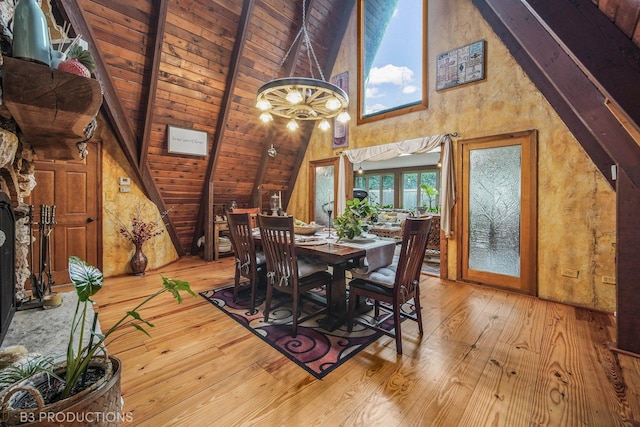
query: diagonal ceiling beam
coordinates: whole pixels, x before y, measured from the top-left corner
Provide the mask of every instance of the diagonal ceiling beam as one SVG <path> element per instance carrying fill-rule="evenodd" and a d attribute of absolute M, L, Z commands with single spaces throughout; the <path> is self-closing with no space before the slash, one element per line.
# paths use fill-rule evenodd
<path fill-rule="evenodd" d="M 142 184 L 143 190 L 162 212 L 167 209 L 147 167 L 141 169 L 139 165 L 139 155 L 136 136 L 130 125 L 123 107 L 117 94 L 114 82 L 101 52 L 98 48 L 95 37 L 91 28 L 88 24 L 83 9 L 77 0 L 56 0 L 55 4 L 65 20 L 69 22 L 76 33 L 82 34 L 83 39 L 88 43 L 90 52 L 94 58 L 96 65 L 94 73 L 102 88 L 104 100 L 103 108 L 106 113 L 120 145 L 136 176 Z M 171 218 L 167 215 L 168 223 L 167 229 L 178 255 L 183 255 L 183 253 L 176 230 Z"/>
<path fill-rule="evenodd" d="M 116 91 L 114 82 L 101 52 L 98 47 L 94 34 L 87 22 L 84 11 L 78 0 L 56 0 L 64 17 L 71 25 L 76 34 L 82 34 L 82 38 L 87 41 L 89 49 L 96 63 L 94 74 L 102 86 L 104 101 L 103 107 L 110 121 L 127 158 L 141 180 L 141 175 L 138 167 L 139 155 L 135 133 L 131 127 Z"/>
<path fill-rule="evenodd" d="M 334 35 L 333 41 L 330 47 L 326 64 L 323 71 L 325 75 L 330 76 L 336 61 L 353 9 L 355 5 L 355 0 L 343 0 L 344 8 L 338 28 Z M 308 133 L 301 146 L 289 181 L 287 190 L 283 198 L 283 206 L 287 206 L 290 200 L 292 192 L 306 153 L 313 130 L 313 128 Z"/>
<path fill-rule="evenodd" d="M 626 171 L 634 185 L 640 185 L 640 149 L 637 144 L 605 104 L 606 97 L 599 86 L 584 71 L 583 65 L 576 62 L 575 57 L 548 28 L 528 6 L 525 0 L 472 0 L 480 9 L 488 7 L 492 14 L 496 15 L 542 74 L 550 81 L 554 88 L 613 162 Z M 582 19 L 574 6 L 573 13 L 569 7 L 562 16 L 564 21 L 569 20 L 573 31 L 583 32 L 594 31 L 589 22 Z M 589 145 L 579 141 L 595 163 L 597 154 L 590 149 Z M 589 2 L 587 0 L 563 0 L 559 2 L 571 5 Z M 619 84 L 626 85 L 622 80 Z M 610 27 L 616 27 L 611 22 Z"/>
<path fill-rule="evenodd" d="M 204 259 L 210 261 L 214 259 L 213 248 L 214 214 L 213 204 L 214 196 L 213 174 L 218 161 L 221 143 L 224 137 L 230 109 L 232 102 L 232 96 L 235 90 L 238 72 L 247 36 L 247 30 L 254 6 L 256 0 L 244 0 L 243 8 L 231 57 L 231 61 L 221 105 L 221 109 L 218 118 L 205 178 L 203 192 L 203 201 L 200 205 L 192 246 L 192 253 L 197 253 L 197 241 L 203 229 L 205 233 Z"/>
<path fill-rule="evenodd" d="M 158 82 L 160 74 L 159 70 L 160 68 L 165 29 L 168 10 L 169 0 L 160 0 L 157 11 L 158 10 L 155 28 L 154 39 L 155 41 L 153 50 L 150 55 L 153 60 L 151 71 L 145 86 L 149 88 L 145 110 L 145 115 L 144 130 L 139 162 L 141 169 L 145 169 L 153 122 L 154 110 L 156 99 Z"/>
<path fill-rule="evenodd" d="M 590 155 L 594 163 L 614 190 L 615 185 L 610 172 L 611 165 L 614 163 L 610 156 L 606 153 L 599 143 L 565 99 L 556 89 L 554 85 L 538 67 L 526 51 L 521 46 L 518 41 L 484 0 L 473 2 L 482 15 L 532 81 L 562 119 L 572 133 Z"/>

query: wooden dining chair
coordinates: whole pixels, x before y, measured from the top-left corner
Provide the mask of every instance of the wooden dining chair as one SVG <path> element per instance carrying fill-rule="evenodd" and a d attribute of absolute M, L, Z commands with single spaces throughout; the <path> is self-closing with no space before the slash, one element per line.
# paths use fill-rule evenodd
<path fill-rule="evenodd" d="M 236 208 L 231 210 L 230 212 L 237 213 L 246 213 L 250 214 L 250 219 L 252 229 L 257 227 L 257 214 L 259 214 L 261 210 L 259 207 L 255 207 L 257 208 Z"/>
<path fill-rule="evenodd" d="M 399 258 L 397 263 L 389 266 L 380 268 L 369 274 L 364 278 L 353 279 L 349 284 L 349 312 L 347 329 L 351 333 L 354 322 L 358 323 L 395 338 L 397 353 L 402 355 L 401 317 L 406 317 L 418 322 L 419 333 L 423 334 L 423 329 L 421 313 L 419 280 L 432 217 L 426 218 L 407 218 L 404 225 L 403 235 Z M 354 318 L 356 304 L 360 297 L 368 298 L 374 301 L 374 317 L 375 323 L 369 323 L 363 320 Z M 401 305 L 414 298 L 415 315 L 411 316 L 401 312 Z M 394 330 L 390 331 L 381 327 L 382 323 L 393 316 Z M 380 310 L 386 311 L 384 315 L 380 317 Z M 387 304 L 381 306 L 380 301 Z"/>
<path fill-rule="evenodd" d="M 327 301 L 330 301 L 332 275 L 328 271 L 327 264 L 308 258 L 296 256 L 296 249 L 293 216 L 270 216 L 259 214 L 258 220 L 261 236 L 261 241 L 266 258 L 267 272 L 267 292 L 264 311 L 264 321 L 268 321 L 271 308 L 271 303 L 274 290 L 291 295 L 293 302 L 292 319 L 292 337 L 296 337 L 298 324 L 316 315 L 326 311 L 326 307 L 299 318 L 302 294 L 312 289 L 324 287 L 327 295 Z"/>
<path fill-rule="evenodd" d="M 255 312 L 256 291 L 259 281 L 266 282 L 266 260 L 263 251 L 256 251 L 255 243 L 251 225 L 251 218 L 249 213 L 228 213 L 229 234 L 236 260 L 235 276 L 233 294 L 233 301 L 237 304 L 239 289 L 246 287 L 250 287 L 250 307 L 251 313 Z M 241 282 L 241 277 L 248 280 L 245 282 Z"/>

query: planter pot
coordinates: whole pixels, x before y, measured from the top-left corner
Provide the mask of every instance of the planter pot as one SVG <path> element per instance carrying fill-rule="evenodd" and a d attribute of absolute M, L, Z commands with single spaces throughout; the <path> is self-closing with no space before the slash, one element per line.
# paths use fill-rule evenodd
<path fill-rule="evenodd" d="M 43 373 L 37 374 L 18 383 L 7 390 L 2 399 L 2 410 L 0 416 L 5 425 L 10 426 L 20 425 L 27 426 L 84 426 L 118 426 L 123 420 L 120 385 L 121 377 L 121 361 L 113 356 L 107 360 L 97 357 L 89 365 L 99 367 L 105 370 L 105 375 L 88 388 L 63 400 L 45 404 L 38 388 L 47 383 L 47 375 Z M 38 407 L 34 409 L 20 409 L 19 403 L 30 395 L 36 400 Z M 60 376 L 64 377 L 64 364 L 53 370 Z"/>

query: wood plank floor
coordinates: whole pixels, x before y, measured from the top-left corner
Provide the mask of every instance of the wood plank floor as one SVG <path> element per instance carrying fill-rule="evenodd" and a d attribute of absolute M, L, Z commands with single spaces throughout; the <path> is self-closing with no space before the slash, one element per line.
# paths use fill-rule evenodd
<path fill-rule="evenodd" d="M 126 408 L 135 426 L 440 426 L 640 426 L 640 359 L 608 351 L 607 343 L 616 337 L 613 316 L 496 290 L 446 281 L 425 275 L 421 276 L 424 334 L 421 338 L 413 321 L 403 323 L 403 356 L 397 356 L 392 338 L 383 337 L 321 380 L 315 379 L 202 298 L 186 298 L 180 306 L 165 294 L 140 311 L 144 318 L 154 323 L 150 338 L 139 332 L 128 333 L 108 345 L 108 350 L 123 361 L 122 390 Z M 161 286 L 161 275 L 189 281 L 195 293 L 223 286 L 233 280 L 233 259 L 227 258 L 207 263 L 196 257 L 183 259 L 143 277 L 108 278 L 96 298 L 103 330 L 118 320 L 125 311 Z"/>

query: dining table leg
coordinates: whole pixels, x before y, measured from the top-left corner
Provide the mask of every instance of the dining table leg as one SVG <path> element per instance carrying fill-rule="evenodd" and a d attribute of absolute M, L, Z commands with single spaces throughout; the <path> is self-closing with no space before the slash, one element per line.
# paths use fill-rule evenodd
<path fill-rule="evenodd" d="M 330 301 L 328 301 L 328 311 L 327 316 L 318 320 L 319 325 L 328 331 L 332 331 L 336 329 L 346 322 L 348 314 L 346 283 L 346 277 L 347 263 L 342 263 L 333 265 L 333 279 L 331 284 Z"/>

